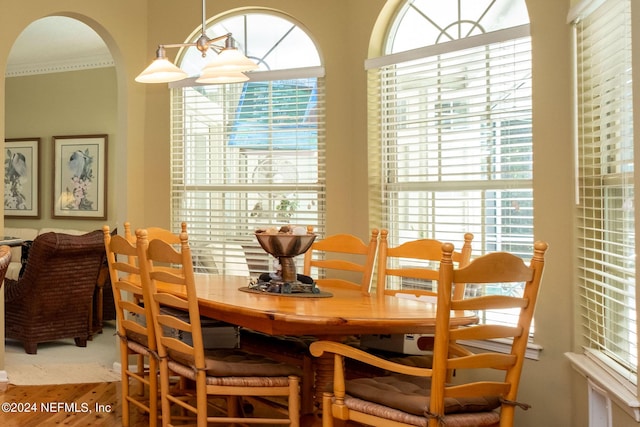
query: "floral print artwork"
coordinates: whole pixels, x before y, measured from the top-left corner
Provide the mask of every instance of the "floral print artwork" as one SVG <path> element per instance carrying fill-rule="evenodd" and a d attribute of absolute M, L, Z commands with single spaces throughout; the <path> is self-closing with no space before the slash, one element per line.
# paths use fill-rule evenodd
<path fill-rule="evenodd" d="M 53 218 L 63 218 L 67 217 L 80 218 L 106 219 L 106 189 L 107 175 L 106 171 L 107 145 L 107 135 L 84 135 L 82 136 L 54 136 L 54 147 Z"/>
<path fill-rule="evenodd" d="M 66 198 L 66 203 L 62 208 L 69 210 L 80 210 L 85 211 L 94 209 L 93 204 L 89 197 L 91 190 L 91 186 L 94 179 L 92 166 L 93 162 L 93 158 L 87 148 L 85 151 L 77 150 L 71 154 L 67 163 L 70 174 L 69 181 L 65 190 L 71 197 Z"/>
<path fill-rule="evenodd" d="M 29 202 L 30 198 L 24 192 L 28 190 L 27 181 L 29 177 L 28 172 L 28 167 L 26 157 L 23 152 L 7 149 L 5 159 L 5 177 L 4 182 L 5 186 L 4 191 L 4 205 L 5 209 L 14 210 L 25 210 L 30 209 Z"/>

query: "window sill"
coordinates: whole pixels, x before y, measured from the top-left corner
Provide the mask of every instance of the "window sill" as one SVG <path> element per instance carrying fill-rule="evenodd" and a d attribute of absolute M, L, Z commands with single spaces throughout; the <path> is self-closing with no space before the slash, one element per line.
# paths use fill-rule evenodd
<path fill-rule="evenodd" d="M 640 422 L 640 403 L 634 391 L 635 387 L 629 380 L 625 379 L 607 366 L 594 355 L 586 349 L 585 354 L 573 353 L 564 353 L 569 360 L 575 370 L 600 388 L 606 391 L 611 399 L 626 412 L 633 417 L 636 422 Z"/>
<path fill-rule="evenodd" d="M 511 350 L 511 340 L 499 339 L 493 340 L 471 340 L 459 341 L 459 344 L 470 347 L 482 350 L 487 350 L 499 353 L 509 353 Z M 533 360 L 539 360 L 539 355 L 542 350 L 541 346 L 530 342 L 527 346 L 527 349 L 525 353 L 525 358 Z"/>

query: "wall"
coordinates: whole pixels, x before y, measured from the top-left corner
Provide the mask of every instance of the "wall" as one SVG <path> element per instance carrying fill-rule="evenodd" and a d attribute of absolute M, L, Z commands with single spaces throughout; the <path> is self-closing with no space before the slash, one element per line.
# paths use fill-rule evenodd
<path fill-rule="evenodd" d="M 549 242 L 543 283 L 535 316 L 535 342 L 543 347 L 539 362 L 528 361 L 524 367 L 519 399 L 534 406 L 528 411 L 517 410 L 517 425 L 528 426 L 541 425 L 550 426 L 583 426 L 573 423 L 570 409 L 575 403 L 571 397 L 570 380 L 571 369 L 563 354 L 572 348 L 574 299 L 573 270 L 573 244 L 574 182 L 573 175 L 572 94 L 571 73 L 572 69 L 570 28 L 566 23 L 569 2 L 553 0 L 529 0 L 527 4 L 530 16 L 533 54 L 533 126 L 534 148 L 534 237 Z"/>
<path fill-rule="evenodd" d="M 516 424 L 520 427 L 546 426 L 551 427 L 584 426 L 587 411 L 583 380 L 576 377 L 563 355 L 573 349 L 574 314 L 573 255 L 573 161 L 570 27 L 565 23 L 570 0 L 528 0 L 533 45 L 535 238 L 550 242 L 547 265 L 536 317 L 536 343 L 543 347 L 539 361 L 526 362 L 519 399 L 534 406 L 528 411 L 516 410 Z M 110 221 L 130 219 L 135 223 L 169 226 L 169 92 L 166 85 L 139 85 L 132 80 L 153 57 L 157 44 L 182 41 L 198 27 L 201 10 L 199 1 L 154 0 L 147 13 L 148 1 L 113 0 L 88 2 L 83 0 L 35 0 L 17 3 L 11 0 L 0 0 L 0 7 L 15 12 L 0 15 L 0 71 L 4 71 L 4 62 L 14 39 L 29 22 L 47 14 L 61 13 L 80 16 L 106 38 L 116 60 L 117 100 L 115 215 Z M 379 40 L 380 27 L 392 12 L 393 1 L 370 0 L 217 0 L 207 4 L 208 17 L 243 7 L 265 7 L 285 12 L 307 28 L 319 47 L 326 67 L 327 91 L 328 233 L 347 231 L 366 237 L 370 226 L 367 215 L 366 76 L 363 64 L 369 53 L 379 50 L 369 40 Z M 0 131 L 4 130 L 4 87 L 0 83 Z M 632 425 L 616 410 L 616 425 Z M 178 52 L 169 52 L 170 59 Z"/>
<path fill-rule="evenodd" d="M 89 70 L 8 78 L 5 83 L 6 91 L 5 103 L 9 106 L 5 114 L 6 138 L 40 137 L 40 219 L 5 219 L 5 226 L 37 228 L 48 227 L 77 229 L 90 231 L 101 228 L 104 223 L 115 225 L 115 155 L 115 145 L 118 141 L 117 134 L 117 86 L 115 67 Z M 87 135 L 90 134 L 108 134 L 107 167 L 111 166 L 111 170 L 107 170 L 107 220 L 86 220 L 52 219 L 53 165 L 53 136 L 66 135 Z"/>

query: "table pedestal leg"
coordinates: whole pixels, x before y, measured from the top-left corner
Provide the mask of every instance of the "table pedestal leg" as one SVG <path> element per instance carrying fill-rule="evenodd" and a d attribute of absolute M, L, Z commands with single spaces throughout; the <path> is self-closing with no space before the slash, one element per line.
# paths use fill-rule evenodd
<path fill-rule="evenodd" d="M 332 354 L 326 353 L 321 356 L 314 359 L 315 366 L 315 391 L 314 396 L 316 405 L 321 412 L 322 409 L 322 399 L 324 391 L 330 391 L 328 388 L 333 381 L 334 369 L 334 355 Z"/>
<path fill-rule="evenodd" d="M 334 371 L 334 366 L 335 356 L 329 353 L 325 353 L 319 357 L 314 357 L 314 365 L 315 381 L 314 398 L 318 416 L 321 418 L 322 414 L 322 407 L 323 393 L 327 391 L 332 391 L 329 386 L 333 383 Z M 347 339 L 345 336 L 328 336 L 316 337 L 320 340 L 343 342 Z"/>

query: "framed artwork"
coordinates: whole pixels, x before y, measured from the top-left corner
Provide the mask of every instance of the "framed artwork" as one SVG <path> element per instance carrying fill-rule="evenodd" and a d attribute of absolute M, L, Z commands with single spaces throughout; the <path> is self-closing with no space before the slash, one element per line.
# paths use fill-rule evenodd
<path fill-rule="evenodd" d="M 4 198 L 4 217 L 9 218 L 40 218 L 39 204 L 40 198 L 40 180 L 39 176 L 40 162 L 40 153 L 39 148 L 40 138 L 5 139 L 5 170 L 4 183 L 5 187 Z"/>
<path fill-rule="evenodd" d="M 80 136 L 54 136 L 53 196 L 52 201 L 53 205 L 52 218 L 101 219 L 106 219 L 107 169 L 107 135 L 82 135 Z"/>

